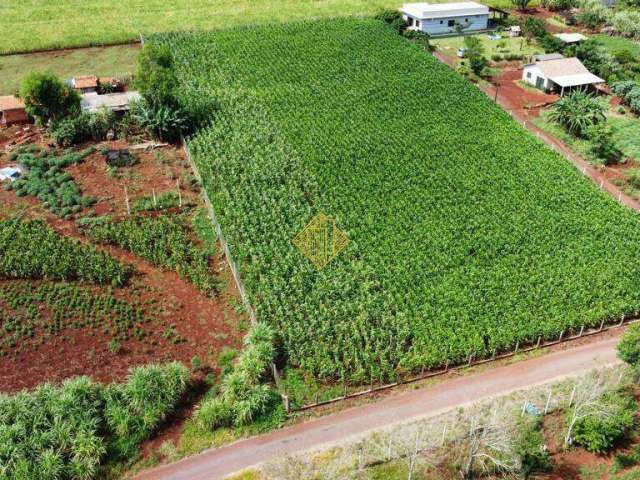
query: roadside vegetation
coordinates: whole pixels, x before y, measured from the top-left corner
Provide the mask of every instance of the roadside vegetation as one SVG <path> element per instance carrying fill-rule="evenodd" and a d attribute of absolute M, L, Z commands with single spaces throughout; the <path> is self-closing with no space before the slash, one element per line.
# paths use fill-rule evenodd
<path fill-rule="evenodd" d="M 300 478 L 321 478 L 406 480 L 501 479 L 565 478 L 625 480 L 636 478 L 640 472 L 640 432 L 637 421 L 638 371 L 640 367 L 640 326 L 631 325 L 623 336 L 618 348 L 620 358 L 627 363 L 626 367 L 611 367 L 587 373 L 583 376 L 529 389 L 441 414 L 431 418 L 407 422 L 376 431 L 356 440 L 348 440 L 330 449 L 322 449 L 312 454 L 294 455 L 276 459 L 261 467 L 245 472 L 247 478 L 263 480 L 292 480 Z"/>
<path fill-rule="evenodd" d="M 175 408 L 189 387 L 189 373 L 185 367 L 175 363 L 162 366 L 151 365 L 134 369 L 125 384 L 99 385 L 86 376 L 67 380 L 60 386 L 45 384 L 32 391 L 8 395 L 0 394 L 0 474 L 3 478 L 18 479 L 37 479 L 86 480 L 103 478 L 111 465 L 136 458 L 137 448 Z"/>

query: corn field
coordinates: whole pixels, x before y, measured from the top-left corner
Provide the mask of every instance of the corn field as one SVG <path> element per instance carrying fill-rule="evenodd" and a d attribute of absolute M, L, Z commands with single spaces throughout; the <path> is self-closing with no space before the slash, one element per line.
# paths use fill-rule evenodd
<path fill-rule="evenodd" d="M 169 45 L 174 54 L 184 107 L 196 112 L 215 102 L 211 125 L 190 139 L 189 146 L 260 321 L 271 323 L 278 335 L 281 349 L 289 364 L 322 378 L 361 381 L 389 378 L 408 370 L 487 356 L 539 338 L 557 338 L 559 333 L 637 312 L 640 308 L 640 222 L 635 214 L 622 208 L 578 174 L 568 162 L 535 139 L 472 85 L 423 51 L 375 20 L 342 19 L 191 34 L 170 34 L 153 37 L 150 41 Z M 332 216 L 351 242 L 331 264 L 319 271 L 292 245 L 292 239 L 319 212 Z"/>

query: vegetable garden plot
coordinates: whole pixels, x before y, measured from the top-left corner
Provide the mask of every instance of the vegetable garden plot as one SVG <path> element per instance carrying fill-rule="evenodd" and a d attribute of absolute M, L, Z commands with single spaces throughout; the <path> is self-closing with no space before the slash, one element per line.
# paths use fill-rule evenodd
<path fill-rule="evenodd" d="M 219 104 L 210 127 L 192 138 L 189 145 L 259 318 L 276 326 L 287 361 L 321 377 L 360 380 L 392 376 L 396 371 L 486 355 L 568 329 L 640 310 L 640 222 L 636 214 L 623 208 L 579 175 L 569 163 L 531 136 L 470 83 L 375 20 L 342 19 L 194 34 L 161 35 L 150 40 L 169 44 L 175 54 L 185 107 L 196 110 L 212 97 Z M 292 244 L 293 237 L 319 212 L 332 216 L 349 238 L 349 245 L 328 267 L 318 271 Z"/>

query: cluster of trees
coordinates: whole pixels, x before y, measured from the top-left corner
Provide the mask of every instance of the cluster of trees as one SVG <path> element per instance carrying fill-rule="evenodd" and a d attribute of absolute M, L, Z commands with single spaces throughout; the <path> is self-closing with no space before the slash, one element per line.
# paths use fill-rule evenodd
<path fill-rule="evenodd" d="M 141 92 L 142 100 L 133 104 L 130 111 L 121 118 L 109 110 L 93 113 L 83 112 L 80 107 L 81 97 L 77 91 L 50 72 L 31 74 L 24 79 L 19 94 L 25 103 L 27 113 L 39 124 L 48 126 L 51 137 L 59 146 L 72 146 L 89 140 L 100 141 L 110 138 L 123 137 L 144 132 L 161 141 L 178 142 L 182 135 L 190 133 L 196 127 L 181 108 L 176 94 L 178 83 L 172 64 L 171 52 L 164 46 L 148 45 L 143 48 L 140 54 L 134 85 Z"/>
<path fill-rule="evenodd" d="M 550 119 L 557 123 L 570 133 L 578 137 L 590 140 L 593 155 L 602 160 L 607 164 L 618 162 L 622 158 L 622 153 L 613 140 L 613 134 L 607 122 L 606 114 L 607 106 L 601 99 L 579 90 L 566 95 L 556 102 L 550 112 Z"/>

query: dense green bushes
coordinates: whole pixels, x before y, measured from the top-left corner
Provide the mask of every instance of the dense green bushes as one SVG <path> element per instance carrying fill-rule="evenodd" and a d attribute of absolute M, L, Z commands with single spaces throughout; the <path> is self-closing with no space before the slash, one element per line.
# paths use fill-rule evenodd
<path fill-rule="evenodd" d="M 628 105 L 636 114 L 640 114 L 640 84 L 639 82 L 628 80 L 630 81 L 625 81 L 614 84 L 612 88 L 614 93 L 620 97 L 626 105 Z"/>
<path fill-rule="evenodd" d="M 190 231 L 183 218 L 177 215 L 160 215 L 151 217 L 140 216 L 118 221 L 95 222 L 83 227 L 89 238 L 101 243 L 112 244 L 128 250 L 146 259 L 156 265 L 173 270 L 190 281 L 200 289 L 211 295 L 217 292 L 219 283 L 210 266 L 210 253 L 208 249 L 199 246 L 190 239 Z"/>
<path fill-rule="evenodd" d="M 625 332 L 617 346 L 618 356 L 625 362 L 633 367 L 640 367 L 640 324 L 635 323 L 629 326 Z"/>
<path fill-rule="evenodd" d="M 23 99 L 27 113 L 38 120 L 40 123 L 45 124 L 49 121 L 55 121 L 63 118 L 69 115 L 79 112 L 80 108 L 80 96 L 77 91 L 65 84 L 52 73 L 47 72 L 43 73 L 32 73 L 25 78 L 20 89 L 20 97 Z"/>
<path fill-rule="evenodd" d="M 56 122 L 54 122 L 48 132 L 57 145 L 65 147 L 69 147 L 75 145 L 91 140 L 96 141 L 102 141 L 106 139 L 110 130 L 115 134 L 119 127 L 119 121 L 114 112 L 105 109 L 95 113 L 90 113 L 84 112 L 74 116 L 68 116 Z"/>
<path fill-rule="evenodd" d="M 66 280 L 82 280 L 101 284 L 124 285 L 132 273 L 131 269 L 121 264 L 115 259 L 91 246 L 58 235 L 42 221 L 29 221 L 16 219 L 0 222 L 0 277 L 15 279 L 40 278 Z"/>
<path fill-rule="evenodd" d="M 212 429 L 225 426 L 240 426 L 248 424 L 258 416 L 266 413 L 268 407 L 278 401 L 278 397 L 275 391 L 269 386 L 260 382 L 268 371 L 275 354 L 273 330 L 265 324 L 259 324 L 254 326 L 245 338 L 243 351 L 233 368 L 222 380 L 221 391 L 219 395 L 208 398 L 200 405 L 196 413 L 196 420 L 202 429 Z"/>
<path fill-rule="evenodd" d="M 161 366 L 151 365 L 134 369 L 126 383 L 103 386 L 84 377 L 68 380 L 60 386 L 42 385 L 32 392 L 23 392 L 13 395 L 0 395 L 0 478 L 20 480 L 88 480 L 101 477 L 101 467 L 104 462 L 131 458 L 135 453 L 138 444 L 149 436 L 162 420 L 170 414 L 187 389 L 189 375 L 187 369 L 178 363 Z"/>
<path fill-rule="evenodd" d="M 67 167 L 82 162 L 87 156 L 93 153 L 96 149 L 90 148 L 79 153 L 69 151 L 61 155 L 45 150 L 33 152 L 19 151 L 17 157 L 17 162 L 26 169 L 26 173 L 18 180 L 7 185 L 9 189 L 14 190 L 19 197 L 28 195 L 37 197 L 43 204 L 47 208 L 57 215 L 66 218 L 70 218 L 72 214 L 78 213 L 82 208 L 95 204 L 95 199 L 83 196 L 79 188 L 70 174 L 63 170 Z"/>
<path fill-rule="evenodd" d="M 575 91 L 558 100 L 553 106 L 550 117 L 554 121 L 558 123 L 571 133 L 577 136 L 584 136 L 588 128 L 606 120 L 605 113 L 606 109 L 602 102 L 597 98 L 582 91 Z"/>
<path fill-rule="evenodd" d="M 611 449 L 616 441 L 624 437 L 633 425 L 638 406 L 632 394 L 628 392 L 607 392 L 599 401 L 607 405 L 606 414 L 599 410 L 578 420 L 575 424 L 573 431 L 573 439 L 576 444 L 583 446 L 590 451 L 598 453 L 603 453 Z"/>

